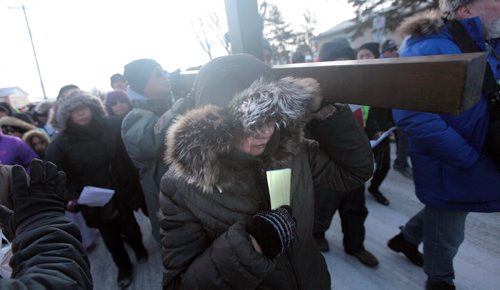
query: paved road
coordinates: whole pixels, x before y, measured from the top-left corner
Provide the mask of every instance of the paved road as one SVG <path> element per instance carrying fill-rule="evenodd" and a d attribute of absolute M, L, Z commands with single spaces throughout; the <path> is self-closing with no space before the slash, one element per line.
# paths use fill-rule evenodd
<path fill-rule="evenodd" d="M 368 268 L 362 265 L 354 258 L 344 253 L 342 246 L 342 236 L 338 216 L 336 216 L 327 234 L 331 250 L 325 256 L 332 278 L 332 289 L 354 290 L 363 289 L 373 290 L 378 289 L 424 289 L 424 282 L 426 278 L 421 268 L 414 266 L 402 256 L 390 251 L 386 246 L 386 241 L 399 232 L 398 227 L 403 224 L 414 214 L 423 207 L 415 197 L 412 181 L 395 172 L 391 171 L 381 187 L 381 191 L 390 199 L 391 203 L 388 207 L 379 204 L 367 193 L 367 206 L 370 212 L 366 222 L 366 234 L 365 247 L 374 253 L 380 259 L 380 265 L 374 269 Z M 468 289 L 495 290 L 500 288 L 500 213 L 488 214 L 473 213 L 468 216 L 466 226 L 466 237 L 455 260 L 456 280 L 457 289 Z M 133 284 L 128 289 L 140 290 L 149 289 L 161 289 L 161 267 L 160 248 L 158 244 L 151 239 L 149 222 L 140 214 L 139 219 L 146 247 L 151 256 L 148 262 L 136 266 Z M 95 289 L 118 289 L 116 282 L 117 271 L 100 239 L 96 248 L 89 254 L 91 262 Z M 132 258 L 133 264 L 137 262 Z"/>

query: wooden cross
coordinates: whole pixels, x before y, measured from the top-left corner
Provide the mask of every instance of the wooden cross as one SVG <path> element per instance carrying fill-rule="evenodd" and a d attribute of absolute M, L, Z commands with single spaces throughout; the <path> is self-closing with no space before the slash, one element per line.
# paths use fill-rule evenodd
<path fill-rule="evenodd" d="M 457 114 L 471 107 L 479 100 L 486 63 L 486 55 L 482 53 L 420 57 L 349 61 L 341 61 L 297 64 L 274 66 L 273 70 L 276 76 L 312 77 L 319 81 L 324 99 L 335 102 L 422 111 L 440 113 Z M 196 72 L 181 73 L 178 85 L 187 89 L 191 87 L 196 76 Z"/>

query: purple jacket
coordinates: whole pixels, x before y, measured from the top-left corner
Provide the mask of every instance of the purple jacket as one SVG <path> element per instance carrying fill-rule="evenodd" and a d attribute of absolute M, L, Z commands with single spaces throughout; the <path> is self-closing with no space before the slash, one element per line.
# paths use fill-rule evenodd
<path fill-rule="evenodd" d="M 23 166 L 28 172 L 29 168 L 29 165 L 32 159 L 38 158 L 37 154 L 25 143 L 20 139 L 16 137 L 5 135 L 0 131 L 0 164 L 5 165 L 14 165 L 18 164 Z"/>

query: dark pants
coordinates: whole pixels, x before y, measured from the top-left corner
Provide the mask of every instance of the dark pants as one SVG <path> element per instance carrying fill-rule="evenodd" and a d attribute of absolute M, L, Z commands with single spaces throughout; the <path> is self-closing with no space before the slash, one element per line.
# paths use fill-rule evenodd
<path fill-rule="evenodd" d="M 428 277 L 427 282 L 432 283 L 444 282 L 453 285 L 454 275 L 453 260 L 458 250 L 464 239 L 465 223 L 468 212 L 464 212 L 444 209 L 435 209 L 427 206 L 410 219 L 402 229 L 402 234 L 407 241 L 415 245 L 424 244 L 424 271 Z"/>
<path fill-rule="evenodd" d="M 142 241 L 142 234 L 140 228 L 134 215 L 132 209 L 128 208 L 119 208 L 119 216 L 121 233 L 125 241 L 134 251 L 136 255 L 145 253 L 146 251 Z"/>
<path fill-rule="evenodd" d="M 332 219 L 337 209 L 340 216 L 343 235 L 343 245 L 346 252 L 353 253 L 365 250 L 363 244 L 365 236 L 364 222 L 368 214 L 368 211 L 365 205 L 365 187 L 364 186 L 348 191 L 336 191 L 326 188 L 320 188 L 315 191 L 315 214 L 313 231 L 313 235 L 318 238 L 323 236 L 330 226 Z"/>
<path fill-rule="evenodd" d="M 378 188 L 386 177 L 389 171 L 391 166 L 390 161 L 390 143 L 389 138 L 384 139 L 379 145 L 374 148 L 373 149 L 376 167 L 372 178 L 370 187 L 374 188 Z"/>
<path fill-rule="evenodd" d="M 98 229 L 105 244 L 107 248 L 111 254 L 113 260 L 119 269 L 132 269 L 132 265 L 130 259 L 126 250 L 124 246 L 123 240 L 121 234 L 121 227 L 119 217 L 117 217 L 109 222 L 99 227 Z"/>
<path fill-rule="evenodd" d="M 128 254 L 124 246 L 124 241 L 128 243 L 137 255 L 137 253 L 143 253 L 146 251 L 143 245 L 141 232 L 132 210 L 120 208 L 118 216 L 110 222 L 98 228 L 106 247 L 110 252 L 114 261 L 118 268 L 123 269 L 131 269 L 132 267 Z"/>
<path fill-rule="evenodd" d="M 398 128 L 395 135 L 396 139 L 396 158 L 394 161 L 394 165 L 399 167 L 402 169 L 407 168 L 409 167 L 408 158 L 409 145 L 408 136 L 406 133 Z"/>

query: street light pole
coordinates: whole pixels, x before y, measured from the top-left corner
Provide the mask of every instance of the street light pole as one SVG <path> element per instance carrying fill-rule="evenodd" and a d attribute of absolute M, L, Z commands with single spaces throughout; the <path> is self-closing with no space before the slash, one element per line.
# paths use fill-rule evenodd
<path fill-rule="evenodd" d="M 37 56 L 34 44 L 32 35 L 25 8 L 24 3 L 21 7 L 21 8 L 23 11 L 25 19 L 29 34 L 31 44 L 35 60 L 38 74 L 40 82 L 43 95 L 45 100 L 47 100 L 47 96 L 45 90 L 43 81 Z"/>

